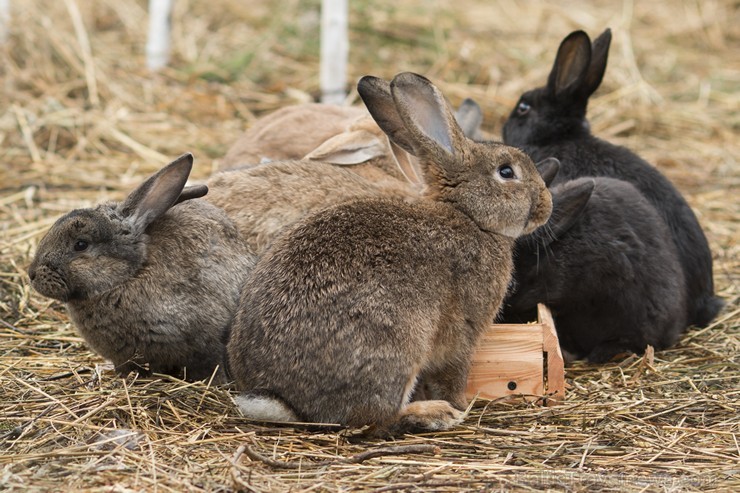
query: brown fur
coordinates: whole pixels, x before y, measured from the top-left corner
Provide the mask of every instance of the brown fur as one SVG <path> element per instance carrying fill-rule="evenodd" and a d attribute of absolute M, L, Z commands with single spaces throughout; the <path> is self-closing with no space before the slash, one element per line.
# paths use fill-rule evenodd
<path fill-rule="evenodd" d="M 278 234 L 286 227 L 309 214 L 338 203 L 361 197 L 385 196 L 411 200 L 418 196 L 411 185 L 398 180 L 390 180 L 382 185 L 370 181 L 346 169 L 321 162 L 292 161 L 270 162 L 256 167 L 227 171 L 215 175 L 208 181 L 209 193 L 205 199 L 223 209 L 237 225 L 244 240 L 255 253 L 261 254 Z"/>
<path fill-rule="evenodd" d="M 251 168 L 269 162 L 301 159 L 313 162 L 323 162 L 345 167 L 351 171 L 380 185 L 396 189 L 400 184 L 418 184 L 417 168 L 412 156 L 392 144 L 365 108 L 319 104 L 313 103 L 282 108 L 258 120 L 237 141 L 222 160 L 221 169 L 226 170 Z M 482 110 L 472 99 L 465 99 L 455 115 L 466 136 L 477 138 L 481 137 Z"/>
<path fill-rule="evenodd" d="M 532 231 L 547 220 L 551 206 L 550 195 L 532 162 L 523 153 L 503 145 L 475 143 L 465 138 L 440 92 L 420 75 L 406 73 L 396 77 L 391 85 L 374 77 L 363 77 L 358 88 L 373 117 L 394 142 L 418 158 L 427 187 L 424 199 L 412 203 L 390 198 L 362 198 L 336 205 L 304 218 L 278 238 L 259 261 L 244 289 L 227 349 L 231 370 L 239 388 L 245 392 L 239 403 L 248 417 L 268 420 L 291 414 L 306 421 L 338 423 L 351 426 L 371 425 L 396 433 L 417 429 L 444 430 L 460 421 L 465 406 L 464 389 L 473 349 L 481 333 L 494 319 L 510 281 L 515 236 Z M 414 385 L 423 378 L 430 402 L 408 404 Z M 274 407 L 264 406 L 272 399 Z"/>
<path fill-rule="evenodd" d="M 300 159 L 324 142 L 338 134 L 345 132 L 354 121 L 367 113 L 364 108 L 323 104 L 304 104 L 284 107 L 257 120 L 234 144 L 221 161 L 221 169 L 226 170 L 244 166 L 254 166 L 266 160 L 273 161 Z"/>
<path fill-rule="evenodd" d="M 310 161 L 324 162 L 340 166 L 347 166 L 351 171 L 372 181 L 380 183 L 406 181 L 406 177 L 398 160 L 410 158 L 399 154 L 406 152 L 392 146 L 388 139 L 369 114 L 365 114 L 354 121 L 348 126 L 347 130 L 328 139 L 303 157 Z"/>
<path fill-rule="evenodd" d="M 113 362 L 119 372 L 126 373 L 132 370 L 151 371 L 181 375 L 183 371 L 188 379 L 208 378 L 220 367 L 215 381 L 224 382 L 224 345 L 237 302 L 240 288 L 254 263 L 254 255 L 242 242 L 233 223 L 222 210 L 202 200 L 192 200 L 175 205 L 192 166 L 192 156 L 188 154 L 168 165 L 131 193 L 125 202 L 104 204 L 91 209 L 75 210 L 60 218 L 41 241 L 29 271 L 33 287 L 42 294 L 66 302 L 70 315 L 82 337 L 97 353 Z M 80 240 L 88 244 L 84 250 L 76 251 L 75 246 Z"/>

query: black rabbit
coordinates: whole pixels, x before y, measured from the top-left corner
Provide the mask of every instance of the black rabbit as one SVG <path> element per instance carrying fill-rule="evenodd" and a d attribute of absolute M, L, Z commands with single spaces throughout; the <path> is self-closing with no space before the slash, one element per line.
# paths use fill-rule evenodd
<path fill-rule="evenodd" d="M 573 32 L 562 41 L 546 86 L 526 92 L 522 95 L 503 128 L 504 143 L 522 148 L 536 161 L 552 155 L 561 161 L 561 168 L 554 183 L 561 182 L 584 176 L 603 176 L 617 178 L 630 182 L 652 203 L 667 224 L 677 249 L 685 280 L 688 323 L 705 327 L 723 307 L 723 301 L 714 295 L 711 253 L 705 236 L 692 210 L 676 188 L 658 170 L 629 150 L 594 137 L 590 132 L 586 116 L 588 98 L 600 84 L 606 68 L 611 33 L 608 29 L 592 42 L 584 31 Z"/>
<path fill-rule="evenodd" d="M 625 181 L 601 177 L 572 180 L 552 187 L 553 211 L 548 222 L 531 234 L 520 238 L 516 244 L 514 285 L 504 304 L 502 319 L 509 323 L 534 320 L 537 302 L 546 303 L 552 310 L 562 349 L 576 359 L 586 357 L 590 362 L 602 363 L 622 352 L 629 351 L 641 354 L 649 343 L 658 350 L 671 346 L 687 325 L 685 285 L 677 250 L 666 225 L 656 210 L 636 188 Z"/>

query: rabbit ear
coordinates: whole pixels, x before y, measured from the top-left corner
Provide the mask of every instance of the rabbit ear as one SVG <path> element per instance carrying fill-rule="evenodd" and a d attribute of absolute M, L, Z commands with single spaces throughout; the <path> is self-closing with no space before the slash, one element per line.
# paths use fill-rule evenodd
<path fill-rule="evenodd" d="M 208 186 L 200 184 L 202 185 L 196 185 L 185 187 L 177 199 L 176 204 L 189 200 L 194 199 L 200 198 L 204 196 L 208 193 Z"/>
<path fill-rule="evenodd" d="M 401 117 L 410 136 L 414 147 L 414 155 L 423 154 L 431 156 L 439 156 L 440 151 L 450 157 L 455 155 L 459 147 L 465 138 L 461 129 L 457 123 L 442 93 L 426 78 L 417 74 L 406 72 L 398 75 L 391 81 L 391 90 L 398 112 Z"/>
<path fill-rule="evenodd" d="M 549 76 L 547 86 L 551 93 L 556 97 L 572 94 L 582 86 L 591 60 L 591 43 L 587 34 L 582 31 L 575 31 L 568 35 L 561 43 L 553 67 Z"/>
<path fill-rule="evenodd" d="M 420 171 L 414 157 L 406 151 L 392 142 L 389 142 L 392 153 L 398 168 L 409 183 L 415 186 L 421 186 L 423 182 Z"/>
<path fill-rule="evenodd" d="M 591 61 L 587 70 L 583 87 L 583 91 L 588 98 L 599 86 L 603 78 L 606 68 L 608 55 L 611 39 L 611 30 L 608 28 L 593 41 L 591 49 L 592 55 Z"/>
<path fill-rule="evenodd" d="M 356 130 L 341 133 L 327 140 L 318 147 L 306 155 L 304 159 L 321 161 L 338 165 L 354 165 L 362 163 L 374 158 L 384 156 L 388 149 L 379 136 L 365 130 Z"/>
<path fill-rule="evenodd" d="M 149 224 L 162 215 L 176 202 L 182 192 L 192 167 L 193 157 L 189 152 L 179 157 L 156 173 L 131 193 L 119 208 L 121 214 L 130 219 L 135 230 L 139 232 L 144 231 Z"/>
<path fill-rule="evenodd" d="M 537 169 L 545 184 L 548 188 L 559 171 L 560 166 L 560 162 L 557 158 L 549 157 L 537 163 L 536 164 Z"/>
<path fill-rule="evenodd" d="M 391 141 L 409 153 L 414 153 L 414 149 L 403 121 L 398 113 L 393 97 L 391 94 L 390 84 L 385 80 L 371 76 L 365 76 L 360 79 L 357 89 L 359 94 L 371 115 L 380 128 L 387 134 Z"/>
<path fill-rule="evenodd" d="M 551 233 L 550 237 L 554 240 L 559 238 L 574 225 L 584 211 L 593 191 L 595 184 L 594 180 L 582 180 L 570 186 L 561 187 L 557 194 L 553 194 L 553 210 L 548 225 Z"/>
<path fill-rule="evenodd" d="M 465 98 L 455 113 L 455 119 L 460 126 L 463 132 L 468 138 L 475 139 L 480 138 L 480 128 L 482 124 L 483 114 L 481 107 L 472 98 Z"/>

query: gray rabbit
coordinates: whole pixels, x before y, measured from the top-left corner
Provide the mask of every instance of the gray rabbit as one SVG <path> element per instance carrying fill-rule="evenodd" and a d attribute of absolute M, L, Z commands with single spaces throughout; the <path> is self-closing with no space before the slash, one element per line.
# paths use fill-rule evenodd
<path fill-rule="evenodd" d="M 207 193 L 207 187 L 184 188 L 192 166 L 192 155 L 185 154 L 154 174 L 120 203 L 106 203 L 93 208 L 74 210 L 60 218 L 41 241 L 29 270 L 32 285 L 41 294 L 65 302 L 78 331 L 94 351 L 113 362 L 118 372 L 127 373 L 133 370 L 185 375 L 190 380 L 209 378 L 219 368 L 215 381 L 224 382 L 224 344 L 237 304 L 240 287 L 254 265 L 255 257 L 242 241 L 233 223 L 222 210 L 202 200 L 192 200 Z"/>
<path fill-rule="evenodd" d="M 480 144 L 465 138 L 442 94 L 423 76 L 403 72 L 390 83 L 368 75 L 359 81 L 358 91 L 373 117 L 394 143 L 417 157 L 426 187 L 423 199 L 413 202 L 381 197 L 352 200 L 323 210 L 301 220 L 276 240 L 258 262 L 244 289 L 227 348 L 230 368 L 242 395 L 237 400 L 245 416 L 272 421 L 302 421 L 339 424 L 356 427 L 370 425 L 382 433 L 446 429 L 461 421 L 466 405 L 464 391 L 472 353 L 478 339 L 496 315 L 511 277 L 511 253 L 516 237 L 531 232 L 546 221 L 551 211 L 550 195 L 530 158 L 516 149 L 498 144 Z M 418 381 L 423 379 L 428 400 L 409 401 Z"/>
<path fill-rule="evenodd" d="M 679 257 L 668 228 L 652 204 L 632 185 L 620 180 L 600 177 L 575 179 L 552 187 L 553 211 L 548 223 L 516 241 L 514 287 L 505 301 L 501 320 L 510 323 L 520 323 L 536 319 L 536 303 L 544 303 L 551 308 L 562 349 L 574 358 L 584 358 L 600 364 L 625 351 L 642 354 L 648 344 L 660 350 L 673 345 L 687 325 L 686 292 Z"/>
<path fill-rule="evenodd" d="M 585 115 L 589 97 L 600 86 L 606 67 L 612 32 L 608 29 L 592 42 L 584 31 L 574 31 L 562 41 L 546 86 L 525 92 L 510 115 L 503 128 L 504 143 L 522 148 L 536 160 L 551 156 L 560 159 L 561 168 L 555 180 L 556 183 L 584 176 L 603 176 L 621 179 L 632 183 L 656 209 L 668 227 L 678 252 L 680 262 L 685 278 L 686 301 L 688 308 L 687 324 L 705 326 L 716 316 L 724 304 L 722 300 L 714 295 L 712 264 L 712 256 L 705 236 L 692 210 L 676 188 L 654 167 L 626 148 L 611 144 L 592 135 Z"/>

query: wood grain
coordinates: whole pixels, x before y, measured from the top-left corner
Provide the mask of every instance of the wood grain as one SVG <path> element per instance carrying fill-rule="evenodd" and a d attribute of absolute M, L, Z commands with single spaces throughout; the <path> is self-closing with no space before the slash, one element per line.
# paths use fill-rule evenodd
<path fill-rule="evenodd" d="M 469 399 L 477 396 L 488 399 L 495 399 L 523 394 L 534 399 L 540 396 L 552 394 L 551 398 L 545 399 L 545 404 L 564 399 L 564 365 L 552 317 L 546 306 L 539 304 L 538 309 L 538 322 L 531 324 L 493 324 L 483 337 L 474 355 L 466 392 Z"/>

